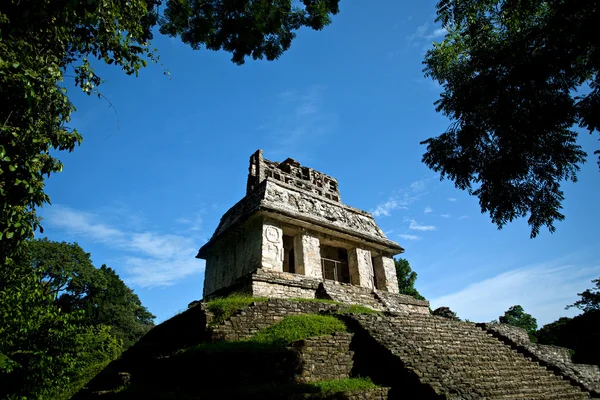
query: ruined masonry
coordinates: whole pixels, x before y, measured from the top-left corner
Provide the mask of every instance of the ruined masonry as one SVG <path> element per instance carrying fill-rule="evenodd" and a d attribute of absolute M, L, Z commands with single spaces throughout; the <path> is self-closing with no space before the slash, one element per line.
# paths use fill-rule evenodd
<path fill-rule="evenodd" d="M 265 160 L 260 150 L 251 156 L 246 196 L 225 214 L 210 241 L 199 250 L 198 257 L 206 259 L 204 300 L 191 303 L 188 309 L 155 327 L 85 386 L 75 400 L 142 399 L 146 400 L 187 399 L 391 400 L 395 399 L 444 400 L 582 400 L 600 397 L 600 370 L 597 365 L 573 364 L 568 349 L 531 343 L 525 330 L 503 324 L 471 323 L 429 314 L 429 303 L 399 293 L 392 256 L 404 251 L 399 245 L 387 239 L 370 214 L 341 204 L 337 180 L 289 159 L 279 163 Z M 311 314 L 334 316 L 346 326 L 342 331 L 275 346 L 260 347 L 246 346 L 246 340 L 288 317 Z M 377 387 L 328 393 L 313 391 L 309 383 L 342 379 L 351 377 L 369 377 Z M 213 309 L 207 301 L 233 292 L 244 293 L 257 297 L 251 303 L 234 311 L 225 319 L 218 318 L 218 307 Z M 335 301 L 307 301 L 303 299 L 323 299 Z M 348 307 L 350 303 L 368 307 Z"/>
<path fill-rule="evenodd" d="M 398 287 L 393 256 L 404 252 L 401 246 L 387 238 L 369 213 L 342 204 L 337 180 L 289 158 L 282 162 L 264 160 L 262 150 L 258 150 L 250 158 L 246 196 L 225 213 L 211 239 L 200 249 L 197 257 L 207 260 L 203 294 L 205 300 L 235 292 L 247 293 L 257 297 L 282 298 L 320 298 L 365 305 L 378 309 L 392 311 L 407 310 L 428 313 L 428 303 L 398 294 Z"/>

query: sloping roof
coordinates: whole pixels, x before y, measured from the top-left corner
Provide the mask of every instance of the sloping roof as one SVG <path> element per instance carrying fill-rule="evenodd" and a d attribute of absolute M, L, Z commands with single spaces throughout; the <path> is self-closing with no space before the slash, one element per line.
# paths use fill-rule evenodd
<path fill-rule="evenodd" d="M 247 195 L 224 214 L 218 226 L 211 239 L 200 250 L 197 257 L 202 258 L 219 237 L 251 216 L 260 211 L 266 211 L 276 213 L 292 219 L 302 221 L 319 226 L 383 246 L 391 251 L 398 253 L 403 252 L 402 246 L 388 239 L 378 226 L 370 213 L 350 207 L 341 203 L 318 198 L 311 193 L 284 183 L 267 178 L 257 188 Z"/>

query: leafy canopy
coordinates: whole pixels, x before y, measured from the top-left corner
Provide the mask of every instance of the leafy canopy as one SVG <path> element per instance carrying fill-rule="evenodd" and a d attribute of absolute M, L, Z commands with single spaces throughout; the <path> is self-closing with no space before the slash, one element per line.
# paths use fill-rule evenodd
<path fill-rule="evenodd" d="M 565 180 L 577 181 L 577 173 L 587 155 L 576 142 L 578 134 L 573 128 L 577 125 L 591 132 L 600 130 L 600 40 L 596 30 L 600 9 L 599 3 L 582 0 L 440 0 L 437 5 L 437 19 L 447 31 L 446 37 L 426 53 L 424 73 L 442 85 L 443 90 L 435 108 L 453 121 L 445 132 L 421 143 L 428 146 L 422 160 L 427 166 L 454 182 L 456 187 L 478 197 L 482 213 L 489 213 L 492 222 L 500 228 L 517 218 L 527 217 L 532 237 L 537 236 L 544 225 L 551 232 L 555 231 L 554 222 L 564 220 L 564 215 L 560 212 L 564 198 L 560 185 Z"/>
<path fill-rule="evenodd" d="M 87 252 L 75 243 L 56 242 L 42 239 L 26 242 L 26 254 L 16 268 L 3 270 L 12 281 L 0 282 L 0 398 L 9 395 L 30 397 L 59 398 L 59 394 L 71 393 L 78 388 L 73 386 L 85 384 L 85 377 L 117 357 L 127 347 L 134 343 L 152 327 L 154 317 L 141 303 L 138 297 L 129 289 L 112 269 L 103 265 L 100 269 L 94 267 Z"/>
<path fill-rule="evenodd" d="M 150 46 L 155 31 L 178 37 L 194 49 L 224 50 L 232 53 L 232 62 L 243 64 L 246 57 L 275 60 L 289 48 L 297 30 L 304 26 L 319 30 L 331 22 L 331 15 L 339 13 L 338 0 L 266 0 L 168 0 L 163 10 L 161 0 L 88 0 L 84 2 L 67 0 L 6 0 L 0 4 L 0 79 L 3 83 L 0 103 L 0 195 L 4 200 L 0 208 L 0 265 L 14 265 L 24 240 L 32 237 L 41 222 L 35 210 L 50 200 L 44 189 L 44 177 L 62 170 L 62 163 L 49 153 L 51 149 L 72 151 L 82 140 L 81 134 L 68 126 L 71 114 L 75 109 L 69 98 L 65 82 L 66 77 L 86 93 L 101 95 L 97 88 L 103 81 L 94 71 L 92 63 L 105 63 L 115 65 L 129 75 L 136 74 L 150 62 L 158 62 L 157 50 Z"/>
<path fill-rule="evenodd" d="M 505 311 L 504 315 L 499 317 L 499 322 L 522 328 L 527 332 L 530 337 L 534 339 L 537 328 L 537 320 L 529 314 L 525 312 L 522 306 L 518 305 L 515 305 L 510 307 L 507 311 Z"/>
<path fill-rule="evenodd" d="M 591 281 L 595 284 L 595 288 L 587 289 L 583 292 L 578 294 L 581 298 L 573 304 L 566 307 L 567 310 L 572 307 L 576 307 L 586 313 L 590 311 L 600 311 L 600 277 Z"/>
<path fill-rule="evenodd" d="M 399 289 L 399 293 L 409 295 L 414 297 L 420 300 L 425 300 L 425 298 L 418 292 L 414 286 L 415 282 L 417 278 L 417 273 L 413 271 L 407 259 L 402 258 L 394 259 Z"/>
<path fill-rule="evenodd" d="M 54 304 L 64 312 L 71 314 L 80 313 L 82 324 L 95 326 L 102 325 L 108 326 L 115 337 L 123 341 L 125 347 L 129 347 L 154 326 L 154 317 L 141 303 L 139 298 L 120 278 L 112 268 L 103 265 L 98 269 L 92 263 L 90 256 L 77 243 L 55 242 L 45 238 L 28 242 L 29 261 L 32 269 L 36 271 L 40 284 L 54 300 Z"/>

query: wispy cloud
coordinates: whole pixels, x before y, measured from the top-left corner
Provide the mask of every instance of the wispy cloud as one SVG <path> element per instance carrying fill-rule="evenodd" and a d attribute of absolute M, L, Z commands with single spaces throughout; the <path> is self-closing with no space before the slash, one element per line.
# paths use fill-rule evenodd
<path fill-rule="evenodd" d="M 399 234 L 398 237 L 402 238 L 400 239 L 411 240 L 420 240 L 421 238 L 420 236 L 408 234 Z"/>
<path fill-rule="evenodd" d="M 436 230 L 436 227 L 432 225 L 422 225 L 418 223 L 414 220 L 410 220 L 410 223 L 409 228 L 413 230 L 422 231 L 431 231 Z"/>
<path fill-rule="evenodd" d="M 194 259 L 199 245 L 199 238 L 192 235 L 167 234 L 154 231 L 129 231 L 101 222 L 104 218 L 99 215 L 67 207 L 54 205 L 48 208 L 45 213 L 45 223 L 55 229 L 61 229 L 78 238 L 85 238 L 108 247 L 121 253 L 122 265 L 126 273 L 124 279 L 132 284 L 144 287 L 170 286 L 185 278 L 203 271 L 204 267 L 204 261 Z"/>
<path fill-rule="evenodd" d="M 388 199 L 383 202 L 378 204 L 371 212 L 375 217 L 390 216 L 392 211 L 400 209 L 408 209 L 409 206 L 413 204 L 426 193 L 427 185 L 429 179 L 424 179 L 412 182 L 409 186 L 393 193 Z"/>
<path fill-rule="evenodd" d="M 444 218 L 449 218 L 452 216 L 449 214 L 441 214 L 440 216 Z"/>
<path fill-rule="evenodd" d="M 418 26 L 414 32 L 406 36 L 407 42 L 413 47 L 418 47 L 425 51 L 431 46 L 432 41 L 438 41 L 446 35 L 447 30 L 428 21 L 425 21 L 422 25 Z"/>
<path fill-rule="evenodd" d="M 433 209 L 431 207 L 427 206 L 424 210 L 424 213 L 427 214 L 433 212 Z"/>
<path fill-rule="evenodd" d="M 270 108 L 267 120 L 256 129 L 266 132 L 268 140 L 276 146 L 268 151 L 272 154 L 288 156 L 289 151 L 293 149 L 298 155 L 298 147 L 305 143 L 316 143 L 317 139 L 334 131 L 338 120 L 337 114 L 330 111 L 327 104 L 326 87 L 319 85 L 313 85 L 301 90 L 288 90 L 281 93 L 275 98 L 275 104 Z"/>
<path fill-rule="evenodd" d="M 458 313 L 459 317 L 468 319 L 478 322 L 490 321 L 501 315 L 510 307 L 514 305 L 520 305 L 524 307 L 525 311 L 537 318 L 539 327 L 556 319 L 556 310 L 563 310 L 566 305 L 571 304 L 578 299 L 577 293 L 581 292 L 592 285 L 590 281 L 600 275 L 600 264 L 588 266 L 552 263 L 527 266 L 512 270 L 467 286 L 463 289 L 454 293 L 430 299 L 433 309 L 442 306 L 447 306 Z M 564 310 L 561 315 L 572 316 L 578 314 L 577 310 Z"/>
<path fill-rule="evenodd" d="M 447 200 L 451 202 L 456 202 L 457 200 L 458 199 L 452 197 L 447 199 Z"/>
<path fill-rule="evenodd" d="M 470 218 L 468 215 L 461 215 L 463 216 L 459 216 L 458 219 L 460 220 Z"/>

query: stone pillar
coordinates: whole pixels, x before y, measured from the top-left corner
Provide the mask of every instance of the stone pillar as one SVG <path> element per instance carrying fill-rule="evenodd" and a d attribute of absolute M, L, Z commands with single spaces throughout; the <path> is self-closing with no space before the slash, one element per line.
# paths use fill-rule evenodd
<path fill-rule="evenodd" d="M 320 250 L 320 243 L 318 238 L 307 233 L 300 233 L 294 237 L 294 247 L 295 273 L 318 279 L 323 279 Z"/>
<path fill-rule="evenodd" d="M 269 221 L 264 221 L 262 228 L 262 238 L 261 261 L 261 268 L 282 272 L 283 270 L 283 233 L 280 227 Z"/>
<path fill-rule="evenodd" d="M 355 248 L 348 251 L 348 259 L 351 284 L 371 289 L 373 289 L 373 268 L 370 251 L 359 248 Z"/>
<path fill-rule="evenodd" d="M 395 293 L 399 293 L 398 283 L 396 273 L 395 264 L 393 258 L 380 255 L 373 257 L 373 266 L 375 281 L 375 287 L 379 290 Z"/>

